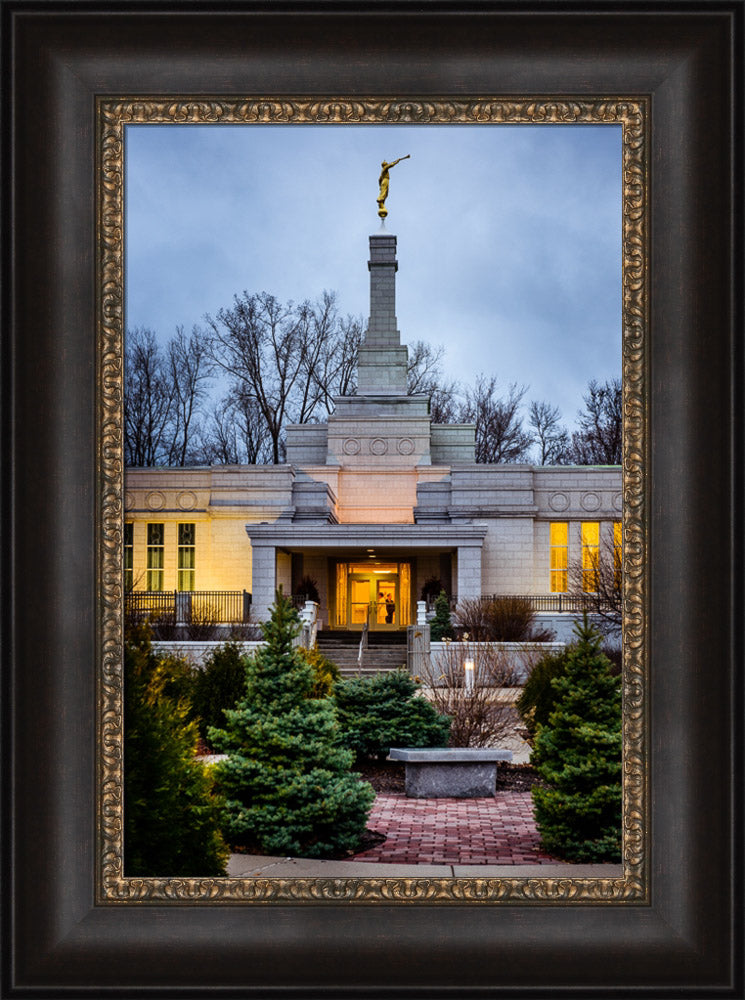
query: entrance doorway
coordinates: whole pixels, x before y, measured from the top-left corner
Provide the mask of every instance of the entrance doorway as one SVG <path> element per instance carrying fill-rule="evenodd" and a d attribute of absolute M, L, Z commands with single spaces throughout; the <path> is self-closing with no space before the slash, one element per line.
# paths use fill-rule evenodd
<path fill-rule="evenodd" d="M 366 624 L 373 630 L 386 630 L 395 629 L 410 623 L 410 567 L 408 563 L 391 563 L 375 562 L 374 564 L 364 563 L 337 563 L 336 610 L 336 626 L 343 628 L 361 628 Z"/>

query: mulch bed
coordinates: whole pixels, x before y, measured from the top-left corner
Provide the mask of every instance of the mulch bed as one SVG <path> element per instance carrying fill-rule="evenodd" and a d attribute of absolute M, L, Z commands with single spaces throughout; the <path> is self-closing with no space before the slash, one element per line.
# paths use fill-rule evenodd
<path fill-rule="evenodd" d="M 371 784 L 377 794 L 403 794 L 405 790 L 405 763 L 398 761 L 357 760 L 353 769 L 360 773 L 363 779 Z M 529 791 L 535 785 L 544 784 L 529 764 L 514 764 L 503 762 L 497 762 L 497 790 L 521 792 Z"/>

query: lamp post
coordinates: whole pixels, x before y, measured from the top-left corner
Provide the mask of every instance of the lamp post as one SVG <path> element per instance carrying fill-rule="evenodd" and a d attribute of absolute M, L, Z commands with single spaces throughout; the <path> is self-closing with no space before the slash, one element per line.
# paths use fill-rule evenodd
<path fill-rule="evenodd" d="M 465 688 L 466 692 L 472 692 L 474 687 L 474 660 L 464 660 L 465 680 Z"/>

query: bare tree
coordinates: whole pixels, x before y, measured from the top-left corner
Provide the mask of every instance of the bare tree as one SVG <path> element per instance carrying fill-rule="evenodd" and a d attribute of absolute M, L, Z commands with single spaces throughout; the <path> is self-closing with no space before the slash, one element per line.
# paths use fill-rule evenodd
<path fill-rule="evenodd" d="M 171 380 L 172 406 L 172 416 L 168 460 L 169 465 L 182 466 L 195 463 L 199 458 L 198 421 L 200 407 L 207 393 L 207 387 L 214 367 L 209 355 L 206 335 L 197 327 L 193 328 L 191 335 L 187 338 L 182 327 L 178 327 L 176 335 L 169 343 L 167 349 L 168 372 Z"/>
<path fill-rule="evenodd" d="M 460 422 L 476 424 L 476 462 L 481 463 L 504 463 L 525 461 L 532 441 L 531 437 L 523 428 L 519 410 L 526 388 L 511 383 L 507 398 L 500 398 L 497 394 L 497 379 L 493 376 L 488 379 L 481 374 L 472 389 L 466 389 L 465 398 L 459 413 Z"/>
<path fill-rule="evenodd" d="M 452 423 L 457 421 L 459 387 L 457 382 L 443 380 L 441 361 L 444 355 L 444 348 L 440 346 L 436 348 L 423 341 L 416 341 L 408 346 L 407 395 L 421 394 L 428 395 L 430 399 L 430 416 L 434 424 Z"/>
<path fill-rule="evenodd" d="M 511 734 L 517 722 L 517 716 L 511 698 L 506 697 L 502 689 L 514 686 L 518 680 L 518 674 L 509 661 L 508 654 L 491 643 L 451 643 L 447 641 L 431 657 L 422 677 L 426 696 L 440 714 L 448 715 L 451 720 L 449 747 L 485 747 L 501 745 Z M 473 668 L 473 684 L 466 683 L 465 661 L 471 661 Z"/>
<path fill-rule="evenodd" d="M 284 306 L 270 293 L 244 294 L 234 297 L 233 309 L 220 309 L 215 319 L 206 317 L 212 332 L 210 350 L 214 361 L 232 378 L 235 391 L 243 397 L 255 400 L 266 424 L 271 442 L 273 464 L 280 463 L 282 433 L 293 390 L 306 361 L 307 315 L 303 307 L 298 311 L 291 302 Z"/>
<path fill-rule="evenodd" d="M 592 379 L 588 384 L 588 392 L 584 397 L 585 409 L 578 414 L 579 430 L 573 433 L 570 453 L 572 463 L 579 464 L 617 465 L 622 463 L 622 437 L 623 417 L 622 384 L 620 379 L 612 379 L 602 384 Z"/>
<path fill-rule="evenodd" d="M 615 543 L 614 537 L 601 534 L 597 550 L 586 554 L 583 559 L 570 565 L 568 575 L 569 593 L 582 600 L 583 606 L 596 621 L 601 632 L 611 639 L 620 638 L 622 631 L 622 563 L 621 546 Z"/>
<path fill-rule="evenodd" d="M 353 395 L 356 389 L 356 372 L 359 348 L 362 338 L 362 320 L 358 317 L 339 318 L 336 308 L 336 298 L 333 292 L 324 291 L 320 299 L 312 304 L 306 303 L 307 317 L 307 334 L 305 340 L 305 353 L 301 379 L 301 398 L 293 413 L 293 422 L 302 423 L 318 419 L 321 409 L 327 414 L 333 411 L 333 400 L 334 396 Z"/>
<path fill-rule="evenodd" d="M 222 399 L 212 410 L 204 435 L 204 461 L 211 464 L 267 464 L 271 462 L 272 452 L 270 436 L 263 417 L 256 400 L 235 390 Z"/>
<path fill-rule="evenodd" d="M 560 423 L 561 415 L 558 408 L 545 401 L 531 401 L 529 408 L 529 423 L 533 430 L 533 440 L 536 446 L 538 461 L 539 465 L 550 465 L 563 464 L 567 462 L 570 443 L 568 432 Z"/>
<path fill-rule="evenodd" d="M 170 449 L 169 426 L 173 417 L 174 403 L 174 387 L 153 331 L 143 328 L 137 328 L 126 333 L 125 342 L 124 402 L 124 451 L 126 464 L 133 466 L 153 466 L 165 463 Z"/>

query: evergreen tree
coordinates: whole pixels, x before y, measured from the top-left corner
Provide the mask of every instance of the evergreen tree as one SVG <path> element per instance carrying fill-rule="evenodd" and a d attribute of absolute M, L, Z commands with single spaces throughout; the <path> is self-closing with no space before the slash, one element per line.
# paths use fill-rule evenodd
<path fill-rule="evenodd" d="M 213 795 L 211 779 L 204 765 L 195 759 L 198 734 L 196 722 L 188 722 L 189 701 L 171 693 L 180 683 L 183 666 L 170 657 L 160 657 L 151 651 L 149 629 L 141 626 L 130 634 L 125 645 L 124 722 L 124 872 L 126 876 L 190 876 L 203 877 L 224 875 L 228 851 L 219 831 L 221 817 L 219 800 Z"/>
<path fill-rule="evenodd" d="M 449 716 L 440 715 L 430 702 L 418 694 L 418 684 L 404 668 L 367 677 L 344 679 L 336 684 L 334 691 L 341 728 L 340 742 L 360 757 L 377 757 L 384 760 L 392 747 L 441 747 L 447 745 L 450 728 Z"/>
<path fill-rule="evenodd" d="M 211 745 L 229 757 L 215 768 L 218 784 L 226 799 L 223 829 L 230 842 L 272 854 L 299 854 L 309 857 L 322 857 L 342 851 L 352 851 L 358 846 L 375 795 L 371 787 L 350 771 L 354 755 L 339 745 L 339 728 L 332 700 L 312 698 L 316 680 L 315 669 L 292 643 L 300 628 L 297 614 L 280 592 L 276 598 L 269 621 L 262 626 L 266 642 L 249 661 L 246 674 L 246 695 L 234 709 L 225 711 L 225 728 L 209 730 Z"/>
<path fill-rule="evenodd" d="M 611 674 L 611 663 L 601 650 L 602 636 L 589 624 L 586 614 L 583 621 L 575 625 L 576 641 L 568 648 L 563 673 L 552 681 L 557 700 L 546 724 L 538 726 L 532 762 L 549 787 L 532 789 L 537 824 L 545 850 L 562 858 L 580 862 L 620 861 L 622 825 L 621 806 L 621 698 L 620 679 Z"/>
<path fill-rule="evenodd" d="M 214 649 L 207 658 L 202 669 L 195 671 L 193 685 L 191 717 L 195 719 L 199 727 L 200 738 L 206 740 L 209 727 L 222 725 L 224 721 L 224 709 L 234 707 L 245 691 L 245 680 L 247 657 L 243 652 L 240 642 L 228 641 Z"/>
<path fill-rule="evenodd" d="M 440 641 L 446 638 L 453 638 L 454 632 L 451 621 L 449 602 L 447 595 L 443 589 L 435 600 L 435 612 L 434 617 L 430 623 L 430 635 L 432 641 Z"/>

